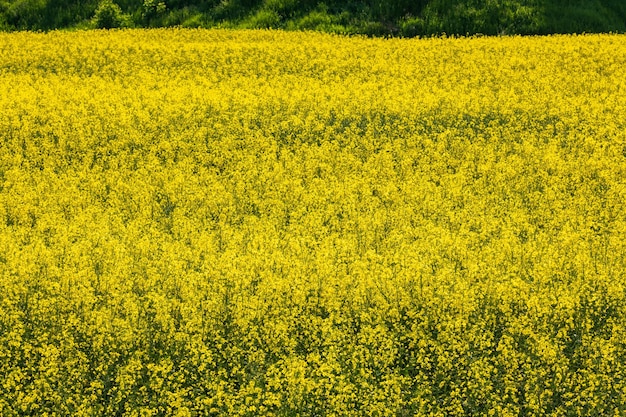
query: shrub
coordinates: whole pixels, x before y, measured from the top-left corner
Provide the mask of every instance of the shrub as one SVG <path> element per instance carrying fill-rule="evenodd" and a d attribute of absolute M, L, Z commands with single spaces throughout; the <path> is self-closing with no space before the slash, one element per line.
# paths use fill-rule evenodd
<path fill-rule="evenodd" d="M 143 20 L 146 25 L 151 26 L 160 26 L 167 11 L 167 6 L 164 1 L 152 0 L 144 0 L 143 4 L 142 15 Z"/>
<path fill-rule="evenodd" d="M 409 17 L 400 21 L 400 29 L 402 36 L 406 37 L 410 37 L 419 36 L 425 34 L 425 23 L 423 18 L 419 17 Z"/>
<path fill-rule="evenodd" d="M 287 29 L 312 30 L 318 30 L 332 32 L 333 26 L 341 27 L 338 23 L 339 19 L 335 16 L 331 15 L 325 10 L 314 10 L 301 18 L 287 25 Z"/>
<path fill-rule="evenodd" d="M 258 28 L 262 29 L 269 28 L 275 28 L 279 26 L 281 22 L 281 18 L 279 14 L 272 10 L 266 10 L 264 9 L 259 11 L 255 14 L 251 16 L 243 22 L 242 26 L 246 28 Z"/>
<path fill-rule="evenodd" d="M 126 26 L 126 19 L 119 6 L 111 0 L 102 0 L 95 12 L 93 20 L 96 27 L 100 29 L 108 29 Z"/>

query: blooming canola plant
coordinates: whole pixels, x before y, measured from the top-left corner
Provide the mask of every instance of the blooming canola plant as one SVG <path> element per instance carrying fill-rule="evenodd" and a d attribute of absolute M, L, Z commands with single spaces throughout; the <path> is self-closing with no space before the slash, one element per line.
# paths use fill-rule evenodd
<path fill-rule="evenodd" d="M 374 39 L 293 32 L 170 29 L 0 34 L 0 415 L 310 416 L 623 415 L 626 409 L 626 38 L 622 35 L 400 39 Z"/>

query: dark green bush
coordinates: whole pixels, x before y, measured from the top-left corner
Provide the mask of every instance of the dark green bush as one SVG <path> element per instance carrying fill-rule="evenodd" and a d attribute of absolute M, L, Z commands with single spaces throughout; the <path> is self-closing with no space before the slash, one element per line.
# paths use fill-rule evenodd
<path fill-rule="evenodd" d="M 156 0 L 144 0 L 142 10 L 142 18 L 144 25 L 149 26 L 162 26 L 168 7 L 164 1 Z"/>
<path fill-rule="evenodd" d="M 5 21 L 5 25 L 10 28 L 19 30 L 32 29 L 41 29 L 45 14 L 46 2 L 45 0 L 15 0 L 13 1 L 4 1 L 2 6 L 0 6 L 0 11 L 4 16 L 0 18 L 0 22 Z"/>

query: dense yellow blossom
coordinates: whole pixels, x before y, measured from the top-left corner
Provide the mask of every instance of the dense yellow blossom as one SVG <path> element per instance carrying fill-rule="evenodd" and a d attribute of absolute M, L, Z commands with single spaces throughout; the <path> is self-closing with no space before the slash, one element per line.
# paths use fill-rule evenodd
<path fill-rule="evenodd" d="M 392 40 L 270 31 L 138 30 L 0 34 L 0 415 L 155 416 L 450 416 L 483 415 L 509 416 L 622 415 L 626 414 L 626 39 L 620 35 Z"/>

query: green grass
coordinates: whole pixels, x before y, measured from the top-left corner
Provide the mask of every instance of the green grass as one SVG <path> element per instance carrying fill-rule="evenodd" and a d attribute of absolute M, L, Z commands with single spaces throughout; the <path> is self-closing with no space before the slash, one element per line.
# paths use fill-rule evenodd
<path fill-rule="evenodd" d="M 363 0 L 356 1 L 336 0 L 208 0 L 116 0 L 122 11 L 121 26 L 140 27 L 171 26 L 195 27 L 278 28 L 290 30 L 318 30 L 324 32 L 389 36 L 427 36 L 444 34 L 455 35 L 483 34 L 487 35 L 514 34 L 626 32 L 626 3 L 622 0 Z M 81 28 L 98 26 L 93 19 L 99 0 L 0 0 L 0 30 L 47 30 L 63 28 Z"/>

